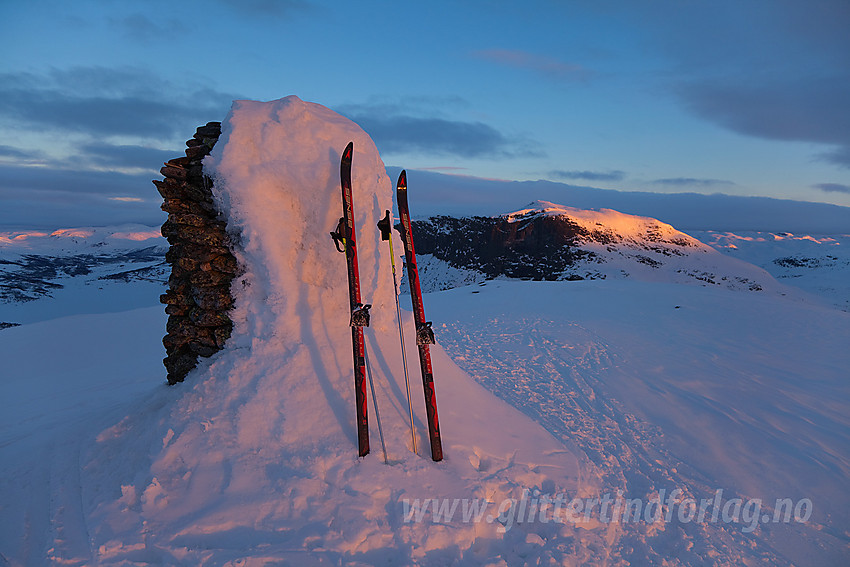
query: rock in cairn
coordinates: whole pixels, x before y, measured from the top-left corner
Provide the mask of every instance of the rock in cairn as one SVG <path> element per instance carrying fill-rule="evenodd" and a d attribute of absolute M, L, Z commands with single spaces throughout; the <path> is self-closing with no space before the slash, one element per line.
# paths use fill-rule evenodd
<path fill-rule="evenodd" d="M 168 213 L 168 218 L 160 230 L 171 246 L 165 257 L 171 268 L 167 292 L 159 298 L 166 306 L 165 312 L 169 315 L 163 340 L 167 356 L 163 359 L 169 384 L 181 382 L 196 365 L 199 356 L 208 357 L 222 348 L 232 332 L 232 323 L 227 313 L 234 303 L 230 291 L 231 282 L 240 270 L 229 248 L 230 243 L 225 222 L 216 207 L 211 192 L 212 180 L 203 174 L 202 159 L 211 152 L 221 133 L 221 123 L 211 122 L 198 128 L 192 139 L 187 141 L 186 156 L 169 160 L 161 170 L 164 180 L 153 181 L 164 200 L 162 210 Z"/>

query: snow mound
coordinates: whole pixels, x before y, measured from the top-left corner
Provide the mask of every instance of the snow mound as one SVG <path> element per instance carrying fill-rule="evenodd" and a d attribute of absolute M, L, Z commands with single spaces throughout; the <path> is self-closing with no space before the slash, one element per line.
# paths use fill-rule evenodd
<path fill-rule="evenodd" d="M 247 272 L 233 287 L 236 300 L 234 346 L 246 346 L 253 339 L 274 337 L 289 343 L 297 342 L 303 335 L 321 336 L 323 332 L 310 332 L 302 326 L 304 321 L 323 326 L 331 321 L 348 323 L 347 283 L 344 256 L 336 251 L 328 234 L 342 214 L 339 168 L 340 152 L 350 140 L 354 142 L 352 178 L 362 297 L 373 304 L 377 329 L 391 322 L 391 286 L 383 276 L 389 271 L 389 259 L 379 254 L 380 235 L 374 223 L 392 204 L 392 186 L 372 140 L 355 123 L 321 106 L 290 97 L 275 104 L 246 101 L 236 101 L 212 155 L 205 159 L 205 171 L 214 178 L 214 195 L 240 241 L 235 254 Z M 324 344 L 335 344 L 343 338 L 324 338 Z"/>
<path fill-rule="evenodd" d="M 432 350 L 445 458 L 440 464 L 429 460 L 422 389 L 414 356 L 410 361 L 418 456 L 411 451 L 388 252 L 374 224 L 392 204 L 392 187 L 373 142 L 356 124 L 318 105 L 290 97 L 267 103 L 237 100 L 223 125 L 223 135 L 203 166 L 214 179 L 214 192 L 239 242 L 235 252 L 246 272 L 234 284 L 234 333 L 223 351 L 206 360 L 173 393 L 177 400 L 162 406 L 162 399 L 101 433 L 87 468 L 91 476 L 111 479 L 91 500 L 88 527 L 97 563 L 265 564 L 269 562 L 390 564 L 443 563 L 464 559 L 478 563 L 532 556 L 561 561 L 578 529 L 572 525 L 547 525 L 537 538 L 564 539 L 565 545 L 547 550 L 528 543 L 522 529 L 506 534 L 497 520 L 439 525 L 427 513 L 421 522 L 405 516 L 405 499 L 454 497 L 486 500 L 519 499 L 525 488 L 582 494 L 594 491 L 594 479 L 582 479 L 577 458 L 531 419 L 494 397 L 456 367 L 438 346 Z M 373 402 L 369 402 L 372 454 L 357 459 L 352 361 L 345 261 L 328 235 L 342 213 L 339 173 L 340 152 L 350 140 L 354 143 L 352 182 L 362 297 L 374 305 L 372 323 L 366 334 L 390 462 L 383 464 Z M 602 543 L 605 529 L 588 527 L 582 538 Z M 416 352 L 410 318 L 405 319 L 408 354 Z"/>

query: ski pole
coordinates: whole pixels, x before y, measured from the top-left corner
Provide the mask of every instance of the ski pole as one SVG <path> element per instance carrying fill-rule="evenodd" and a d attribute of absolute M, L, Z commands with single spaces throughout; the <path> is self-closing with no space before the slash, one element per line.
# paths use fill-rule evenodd
<path fill-rule="evenodd" d="M 385 464 L 389 464 L 384 438 L 382 430 L 382 425 L 378 409 L 377 399 L 372 374 L 371 366 L 368 355 L 368 351 L 364 342 L 364 355 L 369 383 L 373 400 L 373 404 L 379 432 Z"/>
<path fill-rule="evenodd" d="M 414 425 L 414 417 L 412 407 L 410 390 L 408 369 L 406 359 L 405 347 L 399 300 L 399 289 L 397 280 L 395 259 L 391 234 L 392 220 L 390 211 L 386 209 L 386 214 L 384 218 L 378 222 L 378 227 L 381 231 L 383 240 L 388 240 L 390 250 L 393 280 L 394 284 L 394 295 L 397 312 L 397 319 L 399 331 L 406 389 L 410 420 L 410 426 L 413 452 L 417 454 L 417 446 Z"/>

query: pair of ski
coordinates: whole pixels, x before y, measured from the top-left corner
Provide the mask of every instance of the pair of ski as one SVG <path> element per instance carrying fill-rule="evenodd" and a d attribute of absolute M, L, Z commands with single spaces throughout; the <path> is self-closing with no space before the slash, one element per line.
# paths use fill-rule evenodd
<path fill-rule="evenodd" d="M 338 250 L 346 254 L 350 301 L 357 425 L 359 456 L 365 456 L 370 452 L 367 404 L 366 379 L 368 370 L 374 404 L 375 398 L 364 338 L 363 327 L 368 326 L 370 305 L 362 303 L 360 291 L 355 232 L 351 177 L 353 142 L 349 142 L 343 153 L 340 162 L 340 174 L 343 203 L 343 214 L 336 231 L 331 233 Z M 420 360 L 432 459 L 439 462 L 443 458 L 429 345 L 434 343 L 433 330 L 425 319 L 414 249 L 407 197 L 406 172 L 402 171 L 397 184 L 397 201 L 401 218 L 401 235 L 404 247 L 416 327 L 417 344 Z M 392 246 L 390 214 L 388 210 L 385 217 L 378 224 L 383 240 L 389 240 L 391 253 L 397 312 L 403 360 L 405 356 L 401 316 L 398 301 L 398 290 Z M 404 359 L 405 377 L 410 413 L 414 453 L 416 445 L 406 361 Z M 384 456 L 386 461 L 386 451 L 384 447 Z"/>

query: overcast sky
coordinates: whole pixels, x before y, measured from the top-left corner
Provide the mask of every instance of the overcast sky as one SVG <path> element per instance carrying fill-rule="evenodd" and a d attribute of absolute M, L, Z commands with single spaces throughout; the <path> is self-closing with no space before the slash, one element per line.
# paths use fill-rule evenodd
<path fill-rule="evenodd" d="M 0 224 L 87 224 L 96 210 L 106 224 L 136 220 L 157 223 L 159 197 L 151 183 L 162 161 L 181 154 L 196 125 L 225 118 L 233 99 L 273 100 L 291 94 L 329 107 L 357 121 L 374 139 L 387 165 L 504 180 L 545 180 L 627 191 L 721 193 L 743 196 L 762 196 L 850 205 L 850 0 L 800 0 L 516 1 L 342 2 L 299 0 L 122 1 L 118 0 L 1 0 L 0 13 Z"/>

